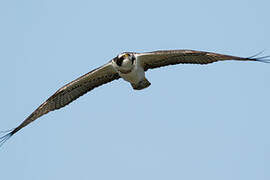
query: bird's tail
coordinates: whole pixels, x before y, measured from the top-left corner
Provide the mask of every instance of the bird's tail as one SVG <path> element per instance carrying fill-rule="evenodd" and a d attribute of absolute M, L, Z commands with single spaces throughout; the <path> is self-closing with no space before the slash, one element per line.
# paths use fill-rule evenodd
<path fill-rule="evenodd" d="M 144 79 L 139 82 L 140 83 L 135 84 L 131 83 L 132 86 L 134 90 L 141 90 L 150 86 L 151 84 L 145 77 Z"/>

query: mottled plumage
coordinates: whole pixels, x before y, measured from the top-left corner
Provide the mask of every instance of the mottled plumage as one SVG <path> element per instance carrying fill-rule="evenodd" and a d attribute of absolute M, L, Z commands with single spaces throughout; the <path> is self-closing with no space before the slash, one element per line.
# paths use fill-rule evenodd
<path fill-rule="evenodd" d="M 0 146 L 9 138 L 21 129 L 41 116 L 51 111 L 62 108 L 86 93 L 97 87 L 117 79 L 122 78 L 130 83 L 134 90 L 140 90 L 152 85 L 145 77 L 145 72 L 146 70 L 165 66 L 179 64 L 206 64 L 218 61 L 228 60 L 249 61 L 269 62 L 268 56 L 257 58 L 254 56 L 247 58 L 200 51 L 188 50 L 164 50 L 162 51 L 157 51 L 142 53 L 128 52 L 120 54 L 106 64 L 88 73 L 69 83 L 61 88 L 44 102 L 17 127 L 11 130 L 5 135 L 0 138 Z"/>

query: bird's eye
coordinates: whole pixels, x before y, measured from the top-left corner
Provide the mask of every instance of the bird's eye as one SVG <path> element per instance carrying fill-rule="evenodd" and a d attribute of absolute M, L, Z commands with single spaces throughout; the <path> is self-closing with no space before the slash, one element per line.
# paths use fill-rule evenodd
<path fill-rule="evenodd" d="M 133 64 L 135 60 L 135 56 L 133 54 L 131 57 L 132 64 Z"/>
<path fill-rule="evenodd" d="M 119 58 L 117 58 L 116 63 L 118 66 L 121 66 L 124 59 L 124 57 L 122 56 Z"/>
<path fill-rule="evenodd" d="M 122 62 L 124 60 L 124 56 L 122 56 L 119 58 Z"/>

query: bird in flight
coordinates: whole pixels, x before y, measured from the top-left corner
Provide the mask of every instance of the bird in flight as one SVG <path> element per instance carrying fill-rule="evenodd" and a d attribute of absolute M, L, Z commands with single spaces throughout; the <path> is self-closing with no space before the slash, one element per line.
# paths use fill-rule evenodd
<path fill-rule="evenodd" d="M 42 104 L 20 124 L 20 125 L 13 129 L 8 131 L 1 132 L 6 134 L 0 138 L 0 147 L 12 136 L 27 125 L 43 115 L 51 111 L 62 108 L 86 93 L 102 85 L 121 78 L 130 83 L 134 90 L 141 90 L 150 86 L 152 84 L 145 78 L 145 72 L 149 69 L 159 68 L 159 67 L 178 64 L 207 64 L 219 61 L 229 60 L 244 61 L 254 61 L 270 63 L 269 56 L 257 57 L 259 54 L 247 58 L 202 51 L 190 50 L 163 50 L 159 51 L 147 52 L 142 53 L 132 52 L 125 52 L 120 54 L 101 67 L 97 68 L 67 84 L 58 90 Z"/>

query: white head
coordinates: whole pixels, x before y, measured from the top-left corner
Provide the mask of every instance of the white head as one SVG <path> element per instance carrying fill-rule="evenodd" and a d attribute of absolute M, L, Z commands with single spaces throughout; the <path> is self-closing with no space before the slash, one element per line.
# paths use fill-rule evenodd
<path fill-rule="evenodd" d="M 114 67 L 122 73 L 127 73 L 131 72 L 134 66 L 135 66 L 135 62 L 134 64 L 136 58 L 135 57 L 133 53 L 123 53 L 119 54 L 117 57 L 116 56 L 113 60 Z"/>

